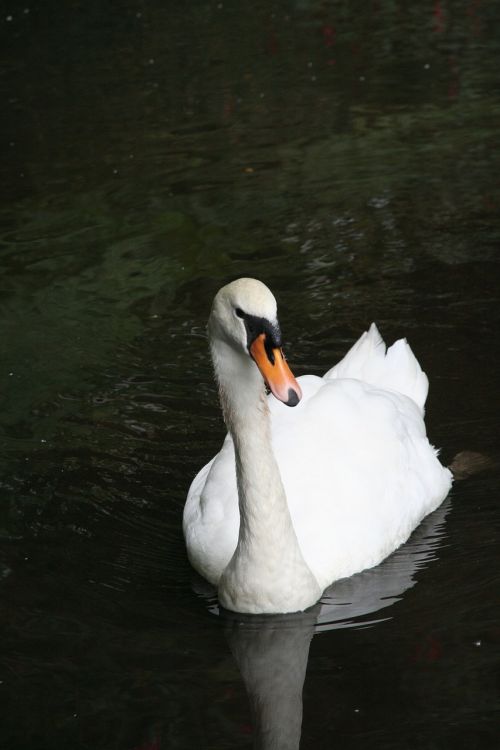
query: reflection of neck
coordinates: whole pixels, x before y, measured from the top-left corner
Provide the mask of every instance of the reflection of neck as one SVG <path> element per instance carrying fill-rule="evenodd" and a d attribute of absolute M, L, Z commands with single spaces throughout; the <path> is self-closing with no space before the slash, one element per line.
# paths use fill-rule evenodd
<path fill-rule="evenodd" d="M 270 416 L 262 378 L 254 362 L 246 355 L 238 353 L 222 342 L 216 340 L 212 345 L 212 354 L 225 420 L 234 442 L 240 518 L 239 536 L 236 550 L 219 583 L 219 598 L 222 604 L 229 609 L 241 612 L 285 612 L 301 610 L 315 603 L 321 594 L 318 584 L 304 561 L 293 526 L 278 466 L 272 449 L 270 429 Z"/>
<path fill-rule="evenodd" d="M 276 618 L 257 624 L 238 621 L 229 626 L 226 633 L 231 649 L 240 669 L 250 701 L 255 723 L 255 748 L 259 750 L 298 750 L 300 743 L 302 716 L 302 693 L 307 665 L 309 649 L 317 613 L 309 611 L 292 619 Z"/>

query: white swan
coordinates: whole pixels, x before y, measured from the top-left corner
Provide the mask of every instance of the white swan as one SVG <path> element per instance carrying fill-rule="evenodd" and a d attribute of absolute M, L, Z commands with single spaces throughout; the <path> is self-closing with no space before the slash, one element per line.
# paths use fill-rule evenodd
<path fill-rule="evenodd" d="M 220 452 L 197 474 L 190 488 L 184 512 L 183 525 L 189 559 L 195 569 L 218 588 L 219 601 L 226 609 L 249 613 L 283 613 L 303 610 L 315 603 L 330 583 L 376 565 L 404 542 L 421 520 L 444 500 L 451 485 L 451 473 L 437 460 L 437 452 L 428 442 L 422 416 L 429 383 L 406 341 L 399 340 L 387 350 L 374 324 L 335 367 L 321 377 L 307 375 L 295 380 L 283 357 L 275 297 L 265 285 L 255 279 L 239 279 L 220 289 L 214 300 L 208 326 L 212 358 L 228 434 Z M 264 379 L 274 396 L 266 397 Z"/>

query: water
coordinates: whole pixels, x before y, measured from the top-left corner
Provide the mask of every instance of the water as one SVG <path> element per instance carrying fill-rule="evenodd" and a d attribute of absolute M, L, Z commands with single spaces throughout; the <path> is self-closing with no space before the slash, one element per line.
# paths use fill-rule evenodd
<path fill-rule="evenodd" d="M 285 747 L 320 748 L 492 748 L 498 735 L 499 602 L 498 413 L 500 183 L 499 179 L 498 8 L 470 1 L 410 7 L 394 4 L 252 3 L 123 3 L 112 9 L 95 2 L 8 7 L 0 20 L 5 63 L 1 79 L 0 361 L 1 427 L 0 494 L 2 651 L 0 671 L 1 743 L 10 750 L 60 747 L 140 749 L 265 747 L 272 740 Z M 181 532 L 181 510 L 190 480 L 219 447 L 223 433 L 203 332 L 212 297 L 221 284 L 243 274 L 267 281 L 278 298 L 287 352 L 297 374 L 327 370 L 374 319 L 388 341 L 406 334 L 431 381 L 427 415 L 428 432 L 448 463 L 459 450 L 475 450 L 491 459 L 490 469 L 456 485 L 449 500 L 401 550 L 380 567 L 333 588 L 311 615 L 260 620 L 221 617 L 212 594 L 187 564 Z"/>

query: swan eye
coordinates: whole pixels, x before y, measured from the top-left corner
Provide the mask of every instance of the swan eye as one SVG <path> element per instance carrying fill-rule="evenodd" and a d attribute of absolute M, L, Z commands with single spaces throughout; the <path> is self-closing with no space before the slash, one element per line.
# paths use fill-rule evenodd
<path fill-rule="evenodd" d="M 235 314 L 240 318 L 244 318 L 244 312 L 240 309 L 242 308 L 235 308 Z"/>

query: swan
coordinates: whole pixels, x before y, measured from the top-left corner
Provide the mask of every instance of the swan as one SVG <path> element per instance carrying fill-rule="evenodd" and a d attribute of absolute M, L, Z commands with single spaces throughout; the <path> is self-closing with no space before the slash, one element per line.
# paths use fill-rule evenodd
<path fill-rule="evenodd" d="M 228 610 L 251 614 L 272 614 L 302 611 L 315 604 L 330 584 L 378 564 L 405 541 L 423 518 L 439 506 L 450 490 L 452 475 L 437 459 L 437 451 L 427 440 L 423 416 L 429 382 L 405 339 L 399 340 L 387 350 L 374 323 L 360 338 L 341 361 L 321 377 L 309 374 L 295 379 L 284 357 L 275 297 L 261 281 L 243 277 L 221 288 L 215 297 L 208 322 L 210 350 L 223 413 L 228 432 L 220 452 L 197 473 L 190 487 L 183 514 L 183 528 L 189 561 L 200 574 L 218 588 L 219 603 Z"/>

